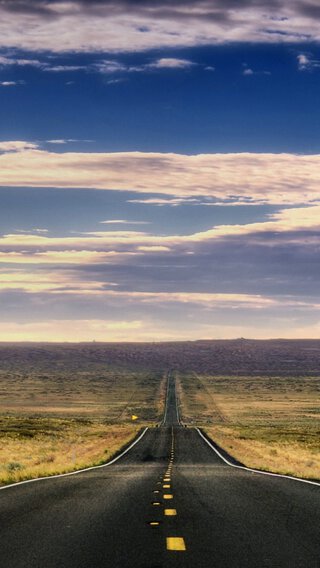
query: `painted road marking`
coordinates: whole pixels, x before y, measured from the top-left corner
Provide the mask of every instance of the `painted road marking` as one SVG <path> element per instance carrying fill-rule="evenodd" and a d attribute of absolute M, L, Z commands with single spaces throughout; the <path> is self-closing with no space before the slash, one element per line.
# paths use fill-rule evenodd
<path fill-rule="evenodd" d="M 155 506 L 159 506 L 162 504 L 159 502 L 152 502 L 152 505 Z"/>
<path fill-rule="evenodd" d="M 171 485 L 170 487 L 170 484 L 164 484 L 163 487 L 165 489 L 170 489 Z"/>
<path fill-rule="evenodd" d="M 176 516 L 177 514 L 177 513 L 176 509 L 164 509 L 164 515 L 167 516 Z"/>
<path fill-rule="evenodd" d="M 152 492 L 156 494 L 160 493 L 160 490 L 155 490 Z"/>
<path fill-rule="evenodd" d="M 167 536 L 166 541 L 167 550 L 176 551 L 185 551 L 186 547 L 184 539 L 181 537 L 168 537 Z"/>
<path fill-rule="evenodd" d="M 164 493 L 163 498 L 167 500 L 172 499 L 173 499 L 173 494 L 165 494 Z"/>
<path fill-rule="evenodd" d="M 154 521 L 153 521 L 148 524 L 151 526 L 159 526 L 160 524 L 160 522 Z"/>

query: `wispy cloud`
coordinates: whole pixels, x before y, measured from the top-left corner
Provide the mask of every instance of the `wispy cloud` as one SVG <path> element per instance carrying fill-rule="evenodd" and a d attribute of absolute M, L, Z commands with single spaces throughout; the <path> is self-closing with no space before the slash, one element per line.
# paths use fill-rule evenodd
<path fill-rule="evenodd" d="M 181 70 L 188 69 L 196 65 L 196 63 L 186 59 L 180 58 L 167 57 L 155 59 L 151 61 L 137 65 L 128 65 L 117 59 L 102 59 L 97 58 L 97 60 L 87 64 L 59 64 L 55 63 L 55 59 L 44 55 L 42 60 L 38 59 L 25 58 L 21 58 L 17 55 L 12 54 L 10 57 L 0 55 L 0 68 L 15 67 L 13 66 L 24 67 L 33 67 L 42 71 L 52 73 L 70 73 L 80 71 L 91 73 L 100 73 L 106 75 L 111 75 L 150 72 L 157 70 L 164 70 L 168 69 Z M 121 79 L 112 80 L 119 82 Z"/>
<path fill-rule="evenodd" d="M 23 81 L 0 81 L 0 86 L 5 87 L 10 87 L 17 86 L 25 84 L 25 82 Z"/>
<path fill-rule="evenodd" d="M 112 219 L 108 220 L 100 221 L 101 224 L 118 225 L 143 225 L 150 224 L 149 222 L 145 221 L 123 220 L 125 219 Z"/>
<path fill-rule="evenodd" d="M 92 140 L 86 139 L 78 139 L 70 138 L 67 138 L 63 139 L 52 139 L 46 140 L 46 143 L 50 144 L 59 145 L 64 145 L 69 143 L 73 143 L 82 142 L 88 143 L 92 142 Z"/>
<path fill-rule="evenodd" d="M 271 75 L 271 73 L 270 71 L 262 70 L 254 70 L 245 63 L 243 65 L 243 69 L 242 73 L 244 76 L 263 75 L 267 75 L 267 76 Z"/>
<path fill-rule="evenodd" d="M 42 66 L 43 70 L 47 72 L 58 73 L 64 73 L 78 71 L 83 70 L 87 70 L 88 68 L 87 66 L 77 65 L 50 65 L 46 64 Z"/>
<path fill-rule="evenodd" d="M 154 198 L 134 199 L 130 199 L 126 201 L 129 203 L 137 203 L 142 204 L 162 207 L 166 206 L 175 207 L 183 205 L 200 205 L 211 206 L 216 204 L 215 201 L 211 201 L 193 197 L 186 197 L 176 198 L 173 197 L 169 198 Z"/>
<path fill-rule="evenodd" d="M 104 60 L 96 63 L 90 64 L 87 68 L 88 71 L 97 71 L 104 74 L 134 73 L 149 72 L 156 70 L 166 70 L 164 69 L 183 70 L 188 69 L 196 65 L 196 63 L 186 59 L 172 58 L 160 58 L 151 62 L 138 65 L 128 65 L 116 60 Z"/>
<path fill-rule="evenodd" d="M 172 58 L 161 58 L 145 66 L 146 68 L 157 69 L 187 69 L 195 65 L 195 63 L 189 60 L 184 59 Z"/>
<path fill-rule="evenodd" d="M 20 66 L 21 67 L 29 66 L 33 67 L 42 68 L 46 65 L 45 64 L 39 60 L 35 59 L 30 59 L 11 56 L 9 57 L 1 55 L 0 56 L 0 67 Z"/>

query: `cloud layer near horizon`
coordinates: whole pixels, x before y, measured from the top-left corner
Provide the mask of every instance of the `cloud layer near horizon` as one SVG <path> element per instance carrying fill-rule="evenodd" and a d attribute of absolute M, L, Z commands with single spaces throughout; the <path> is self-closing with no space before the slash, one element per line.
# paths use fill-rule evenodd
<path fill-rule="evenodd" d="M 320 9 L 317 0 L 187 0 L 183 3 L 179 0 L 168 1 L 108 0 L 70 0 L 2 0 L 0 7 L 0 46 L 27 50 L 60 52 L 67 51 L 105 51 L 112 52 L 146 50 L 162 47 L 173 47 L 222 44 L 236 42 L 262 42 L 267 43 L 284 42 L 319 41 L 320 37 L 319 25 Z M 21 34 L 21 30 L 28 30 L 28 33 Z"/>
<path fill-rule="evenodd" d="M 0 300 L 3 328 L 2 339 L 91 340 L 103 340 L 194 339 L 198 337 L 234 337 L 241 334 L 250 337 L 281 337 L 318 336 L 320 303 L 319 286 L 319 264 L 320 206 L 285 209 L 273 214 L 264 222 L 239 225 L 220 225 L 204 231 L 187 235 L 155 235 L 151 232 L 123 230 L 99 231 L 54 238 L 43 230 L 25 234 L 21 232 L 4 235 L 0 240 L 0 260 L 2 264 L 0 275 Z M 76 331 L 72 335 L 72 325 L 76 325 Z"/>
<path fill-rule="evenodd" d="M 2 141 L 0 145 L 0 186 L 83 188 L 135 191 L 139 193 L 162 194 L 179 197 L 206 196 L 219 201 L 229 201 L 239 203 L 300 204 L 312 203 L 319 200 L 320 166 L 320 155 L 268 154 L 243 153 L 186 155 L 170 153 L 121 152 L 117 153 L 56 153 L 40 149 L 36 144 L 22 141 Z"/>

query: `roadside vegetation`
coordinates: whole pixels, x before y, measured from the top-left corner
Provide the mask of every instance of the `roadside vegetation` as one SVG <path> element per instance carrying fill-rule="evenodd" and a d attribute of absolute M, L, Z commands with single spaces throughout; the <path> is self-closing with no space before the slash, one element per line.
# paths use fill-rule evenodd
<path fill-rule="evenodd" d="M 105 363 L 83 360 L 80 356 L 68 361 L 40 360 L 36 353 L 31 350 L 29 359 L 24 356 L 23 363 L 18 357 L 9 363 L 2 361 L 0 368 L 0 484 L 6 484 L 31 478 L 63 473 L 106 462 L 134 437 L 143 426 L 156 423 L 161 417 L 165 393 L 165 372 L 113 367 Z"/>
<path fill-rule="evenodd" d="M 199 375 L 195 373 L 179 373 L 178 377 L 182 416 L 186 424 L 195 424 L 202 427 L 214 441 L 245 465 L 254 468 L 312 479 L 320 479 L 320 407 L 319 403 L 320 377 L 314 376 L 245 376 Z"/>
<path fill-rule="evenodd" d="M 6 416 L 1 418 L 0 447 L 1 462 L 0 475 L 0 483 L 6 484 L 33 478 L 68 472 L 94 465 L 99 465 L 107 461 L 138 432 L 139 426 L 130 424 L 108 425 L 101 423 L 96 423 L 89 420 L 30 417 L 18 417 Z"/>

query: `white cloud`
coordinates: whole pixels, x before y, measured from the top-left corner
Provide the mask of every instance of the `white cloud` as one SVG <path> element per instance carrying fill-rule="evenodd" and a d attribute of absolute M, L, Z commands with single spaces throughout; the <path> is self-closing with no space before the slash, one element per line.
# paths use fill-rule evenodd
<path fill-rule="evenodd" d="M 120 78 L 116 79 L 111 79 L 107 81 L 108 86 L 109 85 L 113 85 L 121 83 L 125 81 L 125 79 L 123 78 Z"/>
<path fill-rule="evenodd" d="M 161 68 L 170 69 L 184 69 L 189 68 L 195 65 L 195 63 L 189 60 L 184 59 L 172 58 L 161 58 L 148 65 L 147 66 L 147 67 L 152 68 L 163 69 Z"/>
<path fill-rule="evenodd" d="M 205 201 L 201 199 L 189 197 L 184 198 L 183 197 L 179 198 L 157 198 L 135 199 L 130 199 L 126 201 L 129 203 L 136 203 L 149 205 L 160 206 L 158 207 L 167 206 L 176 207 L 182 205 L 208 205 L 210 206 L 215 205 L 215 202 L 211 202 Z"/>
<path fill-rule="evenodd" d="M 120 225 L 118 224 L 125 225 L 143 225 L 150 224 L 149 222 L 145 221 L 134 221 L 119 219 L 112 219 L 110 220 L 100 221 L 101 224 L 113 224 Z"/>
<path fill-rule="evenodd" d="M 44 71 L 49 72 L 55 72 L 53 73 L 60 72 L 70 72 L 82 70 L 86 70 L 87 68 L 86 66 L 76 65 L 55 65 L 51 66 L 46 64 L 47 65 L 43 65 L 43 67 Z"/>
<path fill-rule="evenodd" d="M 243 153 L 186 155 L 170 153 L 153 153 L 133 152 L 111 153 L 68 152 L 58 153 L 41 150 L 36 144 L 22 141 L 0 142 L 0 149 L 3 153 L 0 157 L 0 184 L 4 186 L 17 186 L 106 189 L 158 194 L 180 199 L 205 197 L 222 201 L 254 203 L 295 204 L 309 203 L 319 199 L 320 167 L 320 155 L 266 154 Z M 155 199 L 160 206 L 159 195 Z"/>
<path fill-rule="evenodd" d="M 4 141 L 0 142 L 0 152 L 20 152 L 26 150 L 38 149 L 38 145 L 34 143 L 30 142 L 22 141 Z"/>
<path fill-rule="evenodd" d="M 195 63 L 189 60 L 176 58 L 160 58 L 150 63 L 132 66 L 123 64 L 124 63 L 114 60 L 105 60 L 88 66 L 86 70 L 97 71 L 104 74 L 125 73 L 138 73 L 151 71 L 157 69 L 187 69 L 195 65 Z"/>
<path fill-rule="evenodd" d="M 143 72 L 151 71 L 155 69 L 187 69 L 197 64 L 189 60 L 178 58 L 160 58 L 149 63 L 132 66 L 133 65 L 127 65 L 115 59 L 103 59 L 86 65 L 54 64 L 46 58 L 42 61 L 35 59 L 22 59 L 12 55 L 9 57 L 0 55 L 0 67 L 19 66 L 31 66 L 50 73 L 66 73 L 78 71 L 96 72 L 104 74 L 109 74 Z M 117 79 L 109 82 L 118 82 L 122 79 Z M 211 70 L 212 68 L 206 68 Z"/>
<path fill-rule="evenodd" d="M 0 86 L 6 87 L 17 86 L 25 83 L 22 81 L 0 81 Z"/>
<path fill-rule="evenodd" d="M 16 48 L 24 50 L 63 52 L 63 51 L 120 52 L 156 49 L 166 47 L 175 47 L 242 42 L 285 43 L 300 43 L 304 41 L 320 41 L 318 5 L 310 0 L 277 0 L 277 17 L 274 16 L 274 4 L 267 1 L 254 2 L 250 0 L 240 2 L 216 0 L 173 1 L 170 5 L 166 2 L 130 2 L 120 1 L 86 2 L 74 0 L 63 2 L 28 3 L 15 0 L 1 2 L 0 10 L 0 46 L 7 48 Z"/>
<path fill-rule="evenodd" d="M 312 243 L 319 238 L 317 234 L 320 230 L 320 205 L 314 206 L 286 209 L 270 215 L 267 221 L 246 224 L 222 225 L 214 226 L 206 230 L 185 235 L 156 235 L 141 231 L 100 231 L 85 233 L 77 236 L 53 237 L 41 233 L 7 234 L 0 238 L 0 261 L 18 264 L 86 264 L 125 262 L 131 257 L 140 256 L 144 253 L 175 251 L 178 255 L 197 251 L 200 244 L 213 243 L 226 239 L 241 237 L 250 237 L 250 242 L 267 243 L 266 235 L 273 234 L 272 245 L 276 244 L 277 240 L 282 243 Z M 309 230 L 310 235 L 298 234 Z"/>
<path fill-rule="evenodd" d="M 130 67 L 127 66 L 122 63 L 115 60 L 104 60 L 100 62 L 94 64 L 90 67 L 93 69 L 105 74 L 110 74 L 122 72 L 126 72 L 130 70 Z"/>
<path fill-rule="evenodd" d="M 261 75 L 271 75 L 270 71 L 262 70 L 254 70 L 247 65 L 247 63 L 243 63 L 243 69 L 242 73 L 244 76 Z"/>
<path fill-rule="evenodd" d="M 54 139 L 46 140 L 47 143 L 52 144 L 63 145 L 68 143 L 85 142 L 91 142 L 91 140 L 85 140 L 69 138 L 65 138 L 67 139 Z"/>
<path fill-rule="evenodd" d="M 41 61 L 33 59 L 24 59 L 17 57 L 13 57 L 1 56 L 0 54 L 0 67 L 15 66 L 13 65 L 20 66 L 31 66 L 41 68 L 45 65 L 41 62 Z"/>
<path fill-rule="evenodd" d="M 297 59 L 298 65 L 298 69 L 301 71 L 306 71 L 311 70 L 314 68 L 319 68 L 320 66 L 320 61 L 313 58 L 309 55 L 305 54 L 298 54 Z"/>

